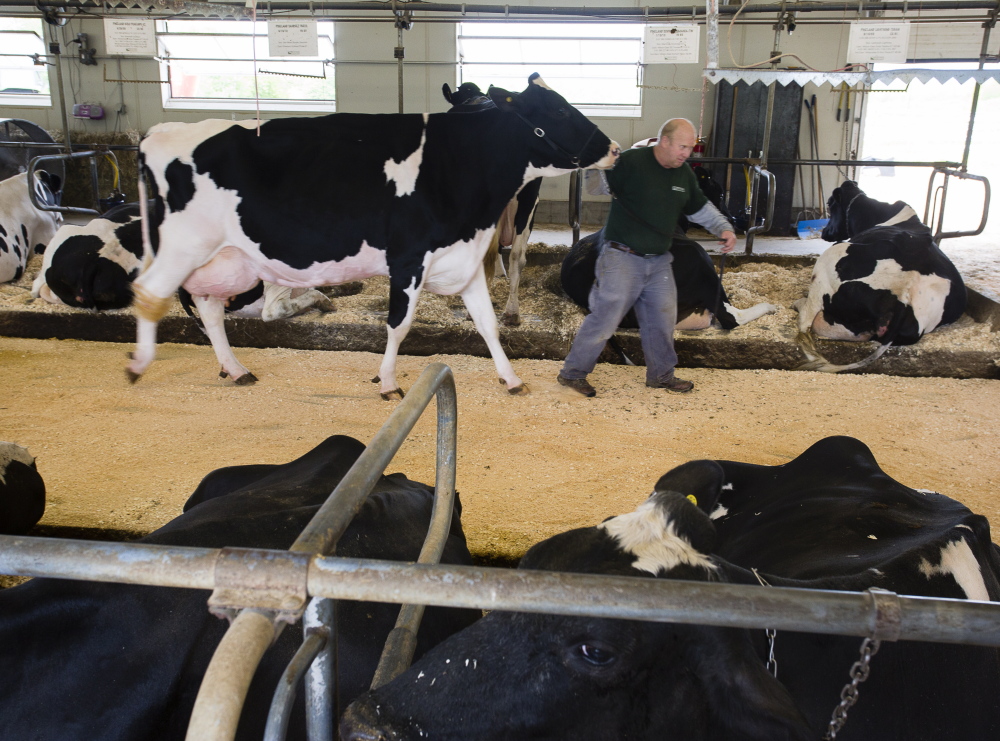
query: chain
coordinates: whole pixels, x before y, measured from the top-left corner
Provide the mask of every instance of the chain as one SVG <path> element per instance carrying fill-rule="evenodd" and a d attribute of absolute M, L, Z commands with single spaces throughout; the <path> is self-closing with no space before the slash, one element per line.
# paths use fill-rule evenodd
<path fill-rule="evenodd" d="M 768 671 L 777 679 L 777 662 L 774 651 L 775 647 L 776 630 L 772 629 L 764 629 L 769 642 L 769 654 L 766 666 Z M 762 586 L 771 587 L 770 583 L 760 575 L 756 568 L 751 568 L 752 573 L 754 574 Z"/>
<path fill-rule="evenodd" d="M 858 685 L 867 680 L 870 672 L 870 659 L 879 651 L 881 641 L 869 638 L 865 638 L 861 645 L 860 658 L 851 668 L 849 674 L 852 680 L 843 689 L 841 693 L 841 702 L 834 710 L 828 728 L 827 734 L 823 737 L 824 741 L 833 741 L 846 722 L 849 709 L 857 702 L 859 696 Z"/>

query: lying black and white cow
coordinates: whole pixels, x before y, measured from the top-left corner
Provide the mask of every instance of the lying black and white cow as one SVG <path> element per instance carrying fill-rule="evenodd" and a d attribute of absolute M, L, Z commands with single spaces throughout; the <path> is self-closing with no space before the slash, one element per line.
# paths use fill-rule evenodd
<path fill-rule="evenodd" d="M 824 240 L 837 243 L 826 249 L 816 261 L 807 298 L 797 302 L 799 342 L 809 361 L 801 368 L 831 372 L 860 368 L 876 361 L 890 346 L 914 344 L 926 333 L 960 318 L 966 307 L 966 289 L 958 270 L 933 240 L 930 229 L 921 222 L 913 209 L 901 201 L 890 204 L 867 197 L 854 181 L 845 181 L 828 199 L 830 221 L 820 234 Z M 879 342 L 879 347 L 871 356 L 850 365 L 831 365 L 817 350 L 812 335 L 829 339 Z"/>
<path fill-rule="evenodd" d="M 27 533 L 43 516 L 45 508 L 45 484 L 37 469 L 34 457 L 23 447 L 15 443 L 0 441 L 0 535 L 21 535 Z"/>
<path fill-rule="evenodd" d="M 0 737 L 6 740 L 80 739 L 114 741 L 185 738 L 188 719 L 207 664 L 227 625 L 207 612 L 205 591 L 39 579 L 34 579 L 24 585 L 0 591 Z M 365 447 L 351 437 L 333 436 L 296 461 L 283 465 L 252 467 L 251 476 L 230 468 L 200 489 L 203 501 L 146 538 L 142 542 L 215 548 L 227 546 L 284 549 L 291 544 Z M 338 555 L 413 561 L 418 557 L 434 501 L 432 490 L 399 474 L 381 477 L 337 546 Z M 339 699 L 344 704 L 368 688 L 384 641 L 394 624 L 399 606 L 343 601 L 338 603 Z M 300 626 L 287 627 L 265 655 L 244 705 L 237 739 L 261 739 L 271 697 L 284 668 L 303 638 Z M 425 614 L 416 650 L 420 653 L 481 615 L 478 611 L 431 609 Z M 443 557 L 448 563 L 472 563 L 456 512 Z M 302 701 L 291 717 L 288 738 L 305 740 Z"/>
<path fill-rule="evenodd" d="M 500 213 L 521 186 L 539 176 L 557 175 L 578 167 L 612 167 L 620 148 L 534 74 L 522 94 L 491 88 L 489 94 L 497 108 L 473 115 L 433 114 L 333 114 L 325 117 L 278 119 L 257 123 L 211 120 L 193 124 L 167 123 L 153 127 L 140 145 L 140 158 L 156 202 L 151 224 L 159 228 L 159 249 L 152 264 L 135 282 L 138 342 L 127 373 L 134 382 L 148 367 L 155 356 L 155 327 L 180 285 L 191 292 L 225 372 L 237 380 L 249 372 L 234 356 L 225 336 L 221 298 L 240 293 L 261 279 L 291 287 L 330 285 L 382 274 L 389 277 L 388 343 L 379 373 L 383 398 L 402 397 L 394 372 L 399 346 L 412 323 L 419 294 L 424 289 L 444 295 L 460 293 L 491 353 L 503 383 L 512 394 L 525 390 L 503 351 L 481 264 Z"/>
<path fill-rule="evenodd" d="M 32 285 L 32 295 L 52 303 L 90 309 L 104 310 L 125 308 L 132 303 L 132 283 L 143 268 L 143 252 L 140 209 L 138 202 L 118 206 L 84 225 L 64 225 L 56 233 L 45 250 L 42 266 Z M 311 289 L 294 289 L 263 282 L 243 293 L 229 298 L 226 304 L 227 312 L 249 317 L 259 317 L 267 321 L 290 317 L 316 305 L 322 311 L 333 311 L 332 303 L 321 292 Z M 180 288 L 181 303 L 190 314 L 190 295 Z"/>
<path fill-rule="evenodd" d="M 677 330 L 699 330 L 709 328 L 714 317 L 723 329 L 729 330 L 777 310 L 775 304 L 761 303 L 745 309 L 739 309 L 731 305 L 710 257 L 701 245 L 678 232 L 674 235 L 671 250 L 673 257 L 672 269 L 677 287 Z M 603 229 L 579 240 L 570 250 L 562 262 L 560 277 L 562 288 L 575 303 L 585 310 L 589 310 L 589 295 L 594 282 L 596 264 L 603 240 Z M 624 328 L 637 328 L 638 323 L 631 309 L 620 324 Z"/>
<path fill-rule="evenodd" d="M 41 251 L 54 235 L 61 221 L 59 213 L 39 210 L 30 201 L 27 172 L 0 181 L 0 283 L 19 280 L 31 255 L 36 251 Z M 35 172 L 34 189 L 39 202 L 48 205 L 57 205 L 61 184 L 59 177 L 42 170 Z"/>
<path fill-rule="evenodd" d="M 550 615 L 492 612 L 473 626 L 445 641 L 395 680 L 358 700 L 345 713 L 341 731 L 343 741 L 443 739 L 490 741 L 534 738 L 575 740 L 810 741 L 823 737 L 859 652 L 859 638 L 778 631 L 773 646 L 777 678 L 766 669 L 770 645 L 765 631 Z M 905 594 L 980 600 L 1000 600 L 1000 559 L 986 520 L 945 496 L 908 488 L 885 475 L 866 446 L 851 437 L 823 439 L 786 465 L 764 466 L 724 461 L 692 461 L 661 477 L 652 496 L 634 512 L 552 537 L 529 550 L 519 568 L 744 584 L 767 590 L 770 585 L 857 591 L 878 587 Z M 863 741 L 1000 738 L 1000 652 L 991 648 L 901 641 L 883 644 L 837 739 Z"/>

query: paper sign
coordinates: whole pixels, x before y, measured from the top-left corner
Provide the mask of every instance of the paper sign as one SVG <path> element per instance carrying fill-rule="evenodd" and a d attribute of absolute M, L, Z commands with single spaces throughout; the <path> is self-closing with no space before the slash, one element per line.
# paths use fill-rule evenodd
<path fill-rule="evenodd" d="M 900 22 L 851 22 L 847 59 L 847 63 L 864 63 L 875 62 L 906 63 L 910 25 L 908 21 Z"/>
<path fill-rule="evenodd" d="M 276 20 L 268 21 L 268 32 L 269 56 L 274 57 L 302 56 L 315 57 L 319 56 L 318 47 L 318 33 L 315 19 L 304 19 L 302 20 Z"/>
<path fill-rule="evenodd" d="M 142 56 L 153 57 L 157 55 L 157 50 L 154 29 L 154 19 L 132 19 L 104 18 L 104 34 L 107 54 L 112 55 Z"/>
<path fill-rule="evenodd" d="M 671 25 L 646 25 L 644 31 L 643 56 L 643 62 L 647 64 L 660 63 L 699 63 L 699 52 L 700 30 L 698 24 L 673 24 Z"/>

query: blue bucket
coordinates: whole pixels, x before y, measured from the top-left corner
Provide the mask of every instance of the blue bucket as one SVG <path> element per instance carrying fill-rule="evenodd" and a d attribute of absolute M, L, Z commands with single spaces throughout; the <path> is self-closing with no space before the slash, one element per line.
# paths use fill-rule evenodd
<path fill-rule="evenodd" d="M 829 222 L 829 219 L 819 219 L 815 220 L 801 220 L 797 222 L 797 234 L 800 239 L 813 239 L 821 237 L 821 232 Z"/>

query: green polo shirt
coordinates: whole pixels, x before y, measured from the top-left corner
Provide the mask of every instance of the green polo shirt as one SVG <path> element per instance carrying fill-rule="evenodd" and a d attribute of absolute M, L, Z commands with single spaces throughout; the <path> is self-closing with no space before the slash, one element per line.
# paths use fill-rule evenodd
<path fill-rule="evenodd" d="M 701 209 L 707 201 L 698 184 L 696 175 L 686 163 L 677 168 L 665 168 L 656 161 L 653 146 L 623 151 L 614 168 L 605 174 L 614 196 L 605 230 L 605 238 L 620 243 L 641 254 L 665 254 L 671 247 L 673 236 L 680 214 L 690 215 Z M 657 233 L 625 211 L 619 200 L 634 214 L 665 234 Z"/>

